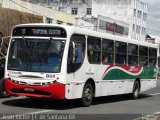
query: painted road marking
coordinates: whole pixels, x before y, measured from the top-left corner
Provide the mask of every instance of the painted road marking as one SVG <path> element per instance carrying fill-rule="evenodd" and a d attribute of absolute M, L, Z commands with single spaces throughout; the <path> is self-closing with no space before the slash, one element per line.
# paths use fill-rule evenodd
<path fill-rule="evenodd" d="M 50 112 L 57 111 L 55 110 L 43 110 L 45 111 L 40 111 L 28 113 L 23 113 L 26 114 L 37 114 Z"/>
<path fill-rule="evenodd" d="M 152 96 L 160 95 L 160 93 L 156 93 L 152 94 L 148 94 Z"/>

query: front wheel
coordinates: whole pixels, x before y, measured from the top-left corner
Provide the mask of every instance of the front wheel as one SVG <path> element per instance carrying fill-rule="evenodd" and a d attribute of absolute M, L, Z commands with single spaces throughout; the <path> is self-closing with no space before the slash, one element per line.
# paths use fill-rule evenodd
<path fill-rule="evenodd" d="M 135 80 L 132 93 L 132 97 L 133 99 L 137 99 L 139 97 L 140 89 L 140 84 L 137 80 L 136 82 Z"/>
<path fill-rule="evenodd" d="M 84 87 L 82 97 L 82 103 L 84 107 L 90 106 L 92 102 L 93 96 L 93 88 L 91 84 L 90 83 L 86 83 L 86 85 Z"/>

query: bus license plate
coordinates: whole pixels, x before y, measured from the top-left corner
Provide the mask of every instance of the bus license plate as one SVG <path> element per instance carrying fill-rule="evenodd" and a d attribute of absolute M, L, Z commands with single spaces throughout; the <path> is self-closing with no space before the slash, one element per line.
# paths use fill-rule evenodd
<path fill-rule="evenodd" d="M 34 89 L 32 88 L 24 88 L 24 91 L 33 92 L 34 92 Z"/>

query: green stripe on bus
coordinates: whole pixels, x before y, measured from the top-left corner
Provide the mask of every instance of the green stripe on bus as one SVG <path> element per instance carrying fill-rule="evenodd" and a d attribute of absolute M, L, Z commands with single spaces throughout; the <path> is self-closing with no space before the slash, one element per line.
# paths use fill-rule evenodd
<path fill-rule="evenodd" d="M 138 75 L 132 75 L 127 73 L 122 70 L 118 69 L 113 69 L 107 72 L 108 73 L 104 76 L 103 80 L 117 80 L 130 79 L 134 79 L 138 78 L 143 79 L 156 79 L 156 75 L 155 68 L 151 68 L 145 67 L 147 68 L 144 68 L 142 72 Z"/>

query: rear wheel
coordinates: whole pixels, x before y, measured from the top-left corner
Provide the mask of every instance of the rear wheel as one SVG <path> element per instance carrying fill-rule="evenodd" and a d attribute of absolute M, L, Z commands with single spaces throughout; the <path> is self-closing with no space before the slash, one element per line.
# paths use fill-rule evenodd
<path fill-rule="evenodd" d="M 90 106 L 92 102 L 93 96 L 93 88 L 91 84 L 90 83 L 86 83 L 86 85 L 84 87 L 82 97 L 82 103 L 84 107 Z"/>
<path fill-rule="evenodd" d="M 135 80 L 132 93 L 132 97 L 133 99 L 137 99 L 139 97 L 140 89 L 140 84 L 137 80 L 136 82 Z"/>

